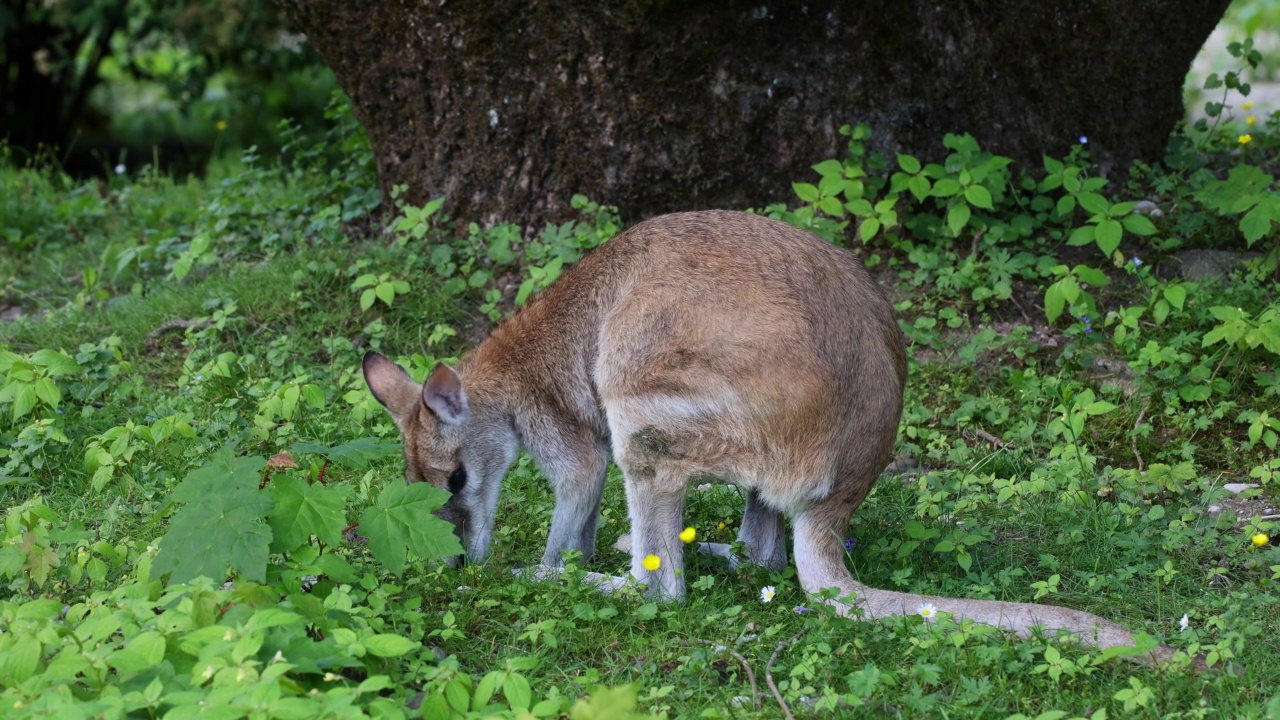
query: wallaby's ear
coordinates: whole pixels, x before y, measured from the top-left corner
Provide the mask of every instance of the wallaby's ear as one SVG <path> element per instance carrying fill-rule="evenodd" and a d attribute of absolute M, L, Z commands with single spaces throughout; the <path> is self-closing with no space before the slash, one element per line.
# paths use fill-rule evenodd
<path fill-rule="evenodd" d="M 367 352 L 363 360 L 362 367 L 367 385 L 374 396 L 391 414 L 398 423 L 410 413 L 421 396 L 421 389 L 400 366 L 376 352 Z"/>
<path fill-rule="evenodd" d="M 441 362 L 432 372 L 422 390 L 422 401 L 441 421 L 451 425 L 460 423 L 466 418 L 469 409 L 467 396 L 455 371 Z"/>

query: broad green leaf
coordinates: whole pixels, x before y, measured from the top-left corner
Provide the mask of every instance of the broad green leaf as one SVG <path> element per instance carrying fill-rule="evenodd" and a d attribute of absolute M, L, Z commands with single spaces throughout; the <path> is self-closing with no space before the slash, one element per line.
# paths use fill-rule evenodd
<path fill-rule="evenodd" d="M 1156 233 L 1157 229 L 1150 219 L 1144 215 L 1140 214 L 1130 214 L 1125 216 L 1122 221 L 1124 229 L 1136 235 L 1143 236 L 1148 236 Z"/>
<path fill-rule="evenodd" d="M 923 176 L 918 175 L 912 177 L 907 184 L 908 188 L 918 201 L 922 201 L 930 195 L 931 187 L 929 180 Z"/>
<path fill-rule="evenodd" d="M 1088 405 L 1084 408 L 1085 414 L 1092 416 L 1104 414 L 1114 411 L 1118 407 L 1110 402 L 1102 401 L 1096 401 Z"/>
<path fill-rule="evenodd" d="M 378 634 L 364 639 L 362 643 L 369 652 L 380 657 L 396 657 L 404 654 L 420 646 L 419 642 L 394 634 Z"/>
<path fill-rule="evenodd" d="M 1097 269 L 1082 265 L 1078 265 L 1072 270 L 1076 277 L 1080 280 L 1096 287 L 1106 286 L 1110 284 L 1110 279 L 1101 271 Z M 1070 298 L 1073 303 L 1075 298 Z"/>
<path fill-rule="evenodd" d="M 969 204 L 984 209 L 993 210 L 993 199 L 991 193 L 986 187 L 979 185 L 971 185 L 965 189 L 964 195 Z"/>
<path fill-rule="evenodd" d="M 11 680 L 14 686 L 26 681 L 34 675 L 39 667 L 42 650 L 42 645 L 40 641 L 32 637 L 22 637 L 9 647 L 0 656 L 0 678 Z"/>
<path fill-rule="evenodd" d="M 969 206 L 962 203 L 958 203 L 949 210 L 947 217 L 947 223 L 953 235 L 958 236 L 970 218 L 971 212 Z"/>
<path fill-rule="evenodd" d="M 1172 285 L 1164 289 L 1163 294 L 1166 300 L 1173 306 L 1179 309 L 1183 309 L 1187 295 L 1186 289 L 1181 285 Z"/>
<path fill-rule="evenodd" d="M 71 358 L 60 352 L 48 349 L 41 349 L 32 354 L 31 359 L 33 364 L 45 367 L 47 375 L 53 377 L 77 373 L 81 371 L 81 367 Z"/>
<path fill-rule="evenodd" d="M 373 461 L 398 455 L 403 451 L 403 444 L 396 442 L 386 442 L 370 437 L 363 437 L 332 447 L 307 442 L 296 443 L 288 451 L 295 454 L 306 453 L 315 453 L 325 456 L 331 461 L 352 469 L 364 469 Z"/>
<path fill-rule="evenodd" d="M 1098 223 L 1095 233 L 1095 239 L 1098 246 L 1104 254 L 1108 256 L 1118 248 L 1123 232 L 1123 230 L 1120 222 L 1112 219 L 1106 219 Z"/>
<path fill-rule="evenodd" d="M 228 565 L 246 578 L 260 582 L 264 581 L 271 530 L 262 520 L 273 509 L 270 497 L 258 490 L 258 482 L 265 460 L 259 457 L 235 458 L 231 446 L 216 453 L 206 465 L 188 474 L 171 495 L 172 501 L 187 503 L 171 520 L 169 530 L 163 538 L 151 569 L 157 573 L 171 572 L 173 582 L 184 582 L 202 575 L 219 581 L 225 576 Z"/>
<path fill-rule="evenodd" d="M 803 201 L 807 203 L 816 203 L 819 199 L 819 192 L 817 187 L 809 183 L 795 182 L 793 185 L 793 189 L 797 196 Z"/>
<path fill-rule="evenodd" d="M 375 505 L 366 510 L 359 523 L 360 532 L 369 538 L 368 545 L 373 555 L 393 573 L 399 575 L 406 567 L 406 556 L 410 555 L 427 560 L 462 554 L 463 550 L 450 524 L 432 514 L 448 499 L 449 493 L 426 483 L 405 484 L 393 483 L 383 489 Z"/>
<path fill-rule="evenodd" d="M 36 390 L 36 397 L 40 398 L 45 401 L 45 405 L 52 407 L 58 407 L 58 402 L 63 398 L 63 394 L 53 380 L 46 378 L 37 378 L 35 386 Z"/>
<path fill-rule="evenodd" d="M 823 197 L 819 203 L 819 207 L 825 214 L 839 218 L 844 216 L 844 207 L 836 196 L 829 196 Z"/>
<path fill-rule="evenodd" d="M 934 185 L 931 194 L 936 197 L 950 197 L 959 194 L 961 190 L 960 184 L 954 178 L 940 178 Z"/>
<path fill-rule="evenodd" d="M 529 683 L 523 676 L 513 673 L 508 673 L 502 687 L 504 696 L 513 709 L 520 710 L 528 710 L 532 701 L 532 693 Z"/>
<path fill-rule="evenodd" d="M 875 237 L 881 227 L 880 221 L 875 218 L 867 218 L 859 225 L 859 235 L 863 242 L 868 242 Z"/>
<path fill-rule="evenodd" d="M 1089 213 L 1096 215 L 1102 215 L 1107 213 L 1111 207 L 1109 202 L 1102 196 L 1096 193 L 1088 192 L 1080 192 L 1076 194 L 1077 200 L 1082 208 Z"/>
<path fill-rule="evenodd" d="M 341 534 L 346 525 L 344 510 L 348 487 L 329 487 L 319 484 L 310 484 L 293 475 L 275 475 L 267 489 L 274 504 L 268 523 L 272 531 L 271 551 L 280 553 L 289 552 L 308 542 L 311 535 L 315 535 L 331 547 L 338 547 L 341 541 Z"/>
<path fill-rule="evenodd" d="M 158 665 L 164 658 L 166 645 L 162 635 L 154 631 L 146 631 L 128 639 L 125 646 L 107 656 L 106 663 L 126 677 Z"/>
<path fill-rule="evenodd" d="M 312 566 L 338 583 L 355 583 L 359 581 L 359 576 L 343 556 L 332 553 L 325 553 L 316 559 Z"/>
<path fill-rule="evenodd" d="M 1273 225 L 1280 222 L 1280 202 L 1274 195 L 1260 202 L 1241 219 L 1240 228 L 1246 239 L 1247 244 L 1251 246 L 1257 241 L 1270 233 Z"/>
<path fill-rule="evenodd" d="M 1076 208 L 1076 200 L 1074 195 L 1065 195 L 1060 198 L 1056 204 L 1056 213 L 1061 216 L 1066 216 L 1071 214 Z"/>
<path fill-rule="evenodd" d="M 37 401 L 37 396 L 33 385 L 29 384 L 22 384 L 17 386 L 12 399 L 12 417 L 14 421 L 19 420 L 33 409 Z"/>
<path fill-rule="evenodd" d="M 921 168 L 921 164 L 919 160 L 910 155 L 899 153 L 897 156 L 898 163 L 902 170 L 913 175 L 920 172 Z"/>
<path fill-rule="evenodd" d="M 1095 225 L 1085 225 L 1076 229 L 1069 237 L 1067 244 L 1073 246 L 1082 246 L 1092 244 L 1095 238 Z"/>
<path fill-rule="evenodd" d="M 371 308 L 377 298 L 373 289 L 367 289 L 361 294 L 360 303 L 360 307 L 362 311 L 366 311 Z"/>
<path fill-rule="evenodd" d="M 829 159 L 813 166 L 812 169 L 824 178 L 831 176 L 839 176 L 843 174 L 843 167 L 842 163 L 834 159 Z"/>
<path fill-rule="evenodd" d="M 382 300 L 388 307 L 392 306 L 395 298 L 395 290 L 391 283 L 382 283 L 373 288 L 378 299 Z"/>

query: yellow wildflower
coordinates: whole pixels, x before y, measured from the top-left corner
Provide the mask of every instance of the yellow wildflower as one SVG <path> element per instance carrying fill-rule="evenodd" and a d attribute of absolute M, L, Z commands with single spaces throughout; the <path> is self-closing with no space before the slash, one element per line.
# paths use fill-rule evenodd
<path fill-rule="evenodd" d="M 661 565 L 661 558 L 658 556 L 653 554 L 649 554 L 643 559 L 642 564 L 645 569 L 651 571 L 655 571 L 659 569 Z"/>
<path fill-rule="evenodd" d="M 717 531 L 722 531 L 725 529 L 726 525 L 723 521 L 719 523 L 717 527 Z"/>
<path fill-rule="evenodd" d="M 1268 544 L 1270 539 L 1268 535 L 1264 533 L 1257 533 L 1252 538 L 1252 543 L 1257 547 L 1262 547 Z"/>
<path fill-rule="evenodd" d="M 1246 125 L 1251 126 L 1256 125 L 1256 117 L 1252 115 L 1248 115 L 1245 120 Z"/>
<path fill-rule="evenodd" d="M 1242 145 L 1247 144 L 1253 140 L 1251 134 L 1243 134 L 1238 137 L 1238 143 Z"/>
<path fill-rule="evenodd" d="M 1242 108 L 1246 110 L 1250 109 L 1254 106 L 1254 102 L 1250 100 L 1247 100 L 1242 103 Z"/>
<path fill-rule="evenodd" d="M 224 120 L 220 120 L 215 123 L 215 129 L 219 132 L 224 131 L 228 128 L 228 122 Z"/>
<path fill-rule="evenodd" d="M 687 543 L 693 542 L 696 538 L 696 529 L 692 527 L 686 527 L 680 534 L 679 536 L 682 542 Z"/>

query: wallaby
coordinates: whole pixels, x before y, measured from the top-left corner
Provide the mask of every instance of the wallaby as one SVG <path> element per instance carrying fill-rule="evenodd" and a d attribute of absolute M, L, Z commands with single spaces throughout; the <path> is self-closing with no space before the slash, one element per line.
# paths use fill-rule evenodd
<path fill-rule="evenodd" d="M 891 458 L 902 408 L 908 360 L 891 303 L 855 256 L 791 225 L 741 212 L 711 211 L 666 215 L 637 224 L 589 254 L 459 361 L 456 370 L 440 364 L 420 387 L 397 365 L 377 353 L 366 354 L 362 367 L 370 390 L 389 411 L 404 436 L 407 479 L 446 487 L 454 494 L 439 513 L 454 524 L 471 560 L 487 556 L 501 481 L 520 447 L 525 447 L 555 487 L 556 501 L 543 565 L 560 565 L 564 549 L 593 554 L 601 494 L 610 451 L 623 473 L 631 523 L 633 577 L 667 599 L 684 595 L 681 533 L 687 484 L 715 477 L 745 490 L 745 510 L 739 534 L 748 561 L 775 570 L 787 564 L 783 516 L 791 516 L 800 586 L 808 593 L 835 587 L 872 617 L 915 612 L 925 602 L 940 610 L 1028 634 L 1035 625 L 1071 630 L 1099 645 L 1133 644 L 1129 631 L 1094 615 L 1051 606 L 931 597 L 875 590 L 854 581 L 844 563 L 844 537 L 853 514 Z M 647 569 L 642 559 L 651 554 L 661 558 L 656 570 Z"/>

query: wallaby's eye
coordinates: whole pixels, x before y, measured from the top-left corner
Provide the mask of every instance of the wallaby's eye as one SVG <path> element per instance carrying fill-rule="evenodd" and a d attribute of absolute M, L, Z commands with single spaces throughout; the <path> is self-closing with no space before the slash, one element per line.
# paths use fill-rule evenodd
<path fill-rule="evenodd" d="M 449 476 L 447 482 L 447 488 L 451 493 L 456 494 L 466 485 L 467 479 L 467 474 L 465 468 L 460 464 Z"/>

